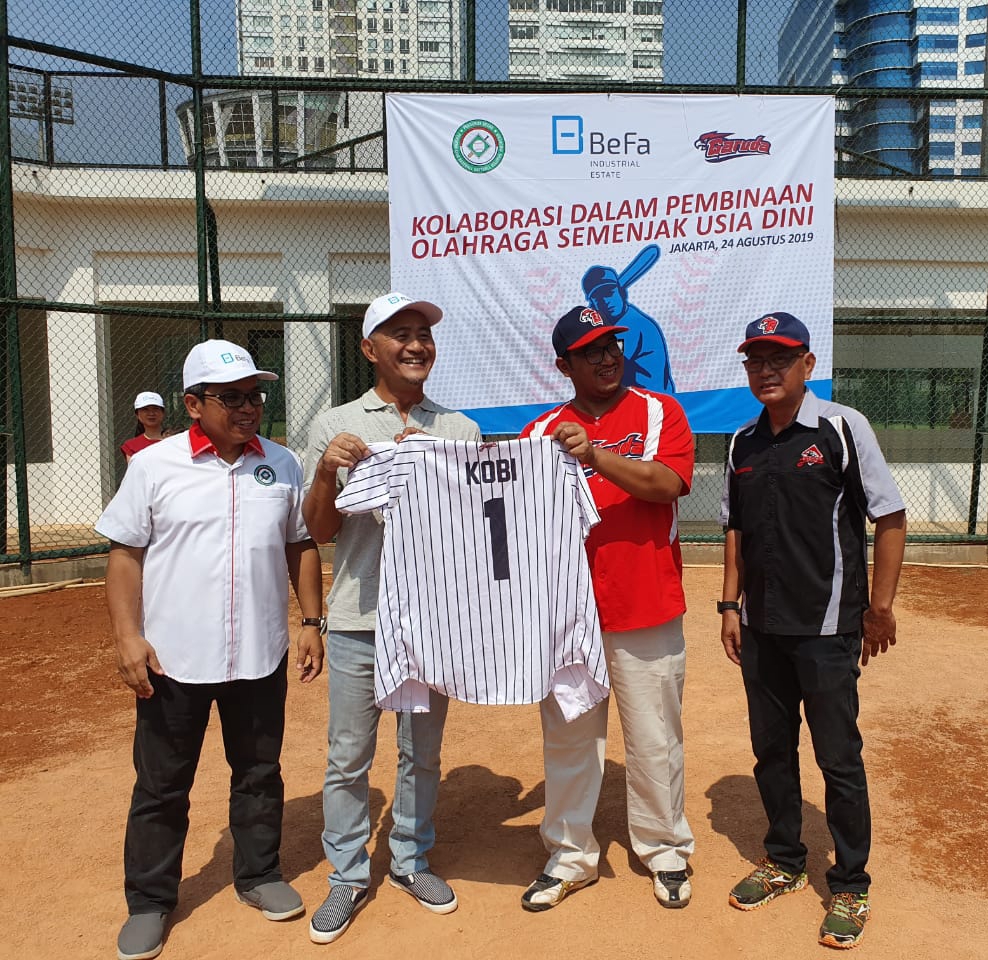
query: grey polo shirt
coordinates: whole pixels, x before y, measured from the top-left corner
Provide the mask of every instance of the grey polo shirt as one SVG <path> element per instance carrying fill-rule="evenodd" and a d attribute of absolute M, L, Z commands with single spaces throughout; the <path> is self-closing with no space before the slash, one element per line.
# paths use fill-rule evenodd
<path fill-rule="evenodd" d="M 306 493 L 311 485 L 321 455 L 332 439 L 343 431 L 358 436 L 366 443 L 392 440 L 407 427 L 417 428 L 431 435 L 453 440 L 479 441 L 482 437 L 478 425 L 462 414 L 442 407 L 426 397 L 410 411 L 407 422 L 403 421 L 396 407 L 383 401 L 372 388 L 359 399 L 319 414 L 311 426 L 304 462 L 304 480 Z M 375 630 L 379 586 L 379 570 L 385 526 L 379 512 L 345 516 L 336 540 L 332 587 L 327 598 L 327 614 L 330 629 L 337 631 Z M 342 490 L 347 478 L 347 470 L 343 469 L 337 473 L 337 488 Z"/>

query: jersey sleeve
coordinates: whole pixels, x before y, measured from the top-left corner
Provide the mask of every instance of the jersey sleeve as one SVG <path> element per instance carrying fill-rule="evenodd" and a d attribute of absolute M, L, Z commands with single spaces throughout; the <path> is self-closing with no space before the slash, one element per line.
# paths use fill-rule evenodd
<path fill-rule="evenodd" d="M 302 506 L 304 499 L 303 473 L 301 463 L 297 455 L 292 451 L 285 449 L 291 460 L 291 480 L 292 502 L 288 519 L 286 542 L 291 543 L 298 543 L 311 538 L 306 526 L 302 513 Z"/>
<path fill-rule="evenodd" d="M 720 522 L 722 527 L 726 529 L 738 529 L 738 519 L 735 501 L 736 492 L 736 485 L 733 462 L 734 444 L 737 437 L 736 432 L 731 439 L 726 465 L 720 505 Z"/>
<path fill-rule="evenodd" d="M 307 492 L 313 481 L 319 461 L 329 443 L 338 432 L 335 421 L 330 413 L 325 413 L 316 417 L 310 426 L 305 454 L 303 459 L 304 469 L 304 490 Z"/>
<path fill-rule="evenodd" d="M 849 407 L 842 412 L 845 429 L 845 440 L 849 432 L 855 456 L 849 467 L 849 472 L 859 482 L 869 519 L 873 522 L 878 518 L 905 510 L 905 504 L 880 448 L 877 438 L 866 417 Z"/>
<path fill-rule="evenodd" d="M 657 447 L 653 459 L 672 469 L 683 482 L 685 488 L 684 493 L 688 493 L 691 487 L 695 460 L 694 440 L 686 415 L 679 403 L 671 397 L 660 395 L 661 408 L 660 421 L 657 425 L 651 421 L 655 418 L 650 414 L 649 430 L 650 440 L 655 430 Z"/>
<path fill-rule="evenodd" d="M 581 521 L 581 533 L 584 540 L 589 536 L 591 530 L 601 519 L 595 503 L 582 467 L 574 456 L 564 451 L 561 454 L 568 477 L 568 481 L 574 484 Z"/>
<path fill-rule="evenodd" d="M 383 508 L 388 504 L 391 477 L 398 445 L 393 442 L 369 443 L 370 455 L 359 462 L 349 473 L 345 487 L 336 500 L 336 508 L 343 514 L 360 514 Z"/>
<path fill-rule="evenodd" d="M 136 457 L 131 459 L 119 489 L 98 520 L 95 526 L 96 531 L 109 540 L 136 548 L 146 547 L 150 542 L 152 531 L 152 509 L 153 483 L 142 458 Z"/>

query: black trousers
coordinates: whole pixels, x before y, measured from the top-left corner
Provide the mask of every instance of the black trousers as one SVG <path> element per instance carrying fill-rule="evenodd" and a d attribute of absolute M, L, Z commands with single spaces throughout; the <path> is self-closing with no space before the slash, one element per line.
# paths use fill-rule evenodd
<path fill-rule="evenodd" d="M 210 684 L 181 683 L 165 677 L 152 677 L 155 692 L 150 699 L 138 699 L 133 753 L 136 778 L 127 825 L 124 855 L 126 897 L 130 914 L 172 911 L 176 905 L 188 824 L 189 798 L 213 701 L 217 704 L 227 762 L 231 768 L 229 822 L 234 844 L 233 872 L 235 888 L 242 892 L 281 878 L 279 854 L 284 797 L 280 763 L 287 689 L 287 653 L 275 671 L 265 678 Z"/>
<path fill-rule="evenodd" d="M 801 701 L 811 735 L 816 762 L 824 776 L 826 817 L 835 846 L 835 864 L 826 874 L 831 892 L 866 892 L 871 880 L 865 869 L 870 851 L 871 823 L 861 737 L 857 724 L 859 704 L 857 689 L 861 643 L 860 633 L 812 637 L 764 634 L 741 627 L 741 663 L 748 704 L 751 739 L 756 760 L 754 774 L 769 823 L 764 845 L 768 856 L 786 871 L 801 872 L 805 867 L 807 849 L 801 841 L 802 805 L 798 751 Z"/>

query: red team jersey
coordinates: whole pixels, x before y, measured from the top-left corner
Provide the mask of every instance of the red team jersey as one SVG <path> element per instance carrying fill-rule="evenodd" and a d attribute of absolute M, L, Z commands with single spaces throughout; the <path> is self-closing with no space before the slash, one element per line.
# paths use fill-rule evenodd
<path fill-rule="evenodd" d="M 592 529 L 586 543 L 602 630 L 617 632 L 656 626 L 685 613 L 686 605 L 682 582 L 682 561 L 678 533 L 677 504 L 646 502 L 627 493 L 611 481 L 583 467 L 602 522 Z M 548 412 L 525 427 L 520 437 L 550 436 L 557 425 L 568 420 L 582 425 L 594 445 L 632 459 L 661 461 L 683 480 L 684 494 L 690 492 L 694 463 L 693 437 L 684 412 L 674 398 L 631 387 L 613 408 L 597 419 L 582 413 L 569 402 Z"/>

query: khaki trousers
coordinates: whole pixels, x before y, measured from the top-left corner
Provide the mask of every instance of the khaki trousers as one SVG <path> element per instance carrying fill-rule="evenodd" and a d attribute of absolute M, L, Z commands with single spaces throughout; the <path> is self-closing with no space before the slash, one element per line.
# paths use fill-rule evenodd
<path fill-rule="evenodd" d="M 624 736 L 629 834 L 634 851 L 650 872 L 682 870 L 694 849 L 694 839 L 684 813 L 684 764 L 681 713 L 685 668 L 685 646 L 681 616 L 658 626 L 620 633 L 604 632 L 603 639 L 613 696 L 617 704 Z M 546 806 L 540 833 L 550 855 L 544 873 L 569 881 L 596 877 L 600 850 L 591 828 L 603 777 L 608 711 L 607 699 L 567 724 L 552 695 L 540 703 L 543 734 Z"/>

